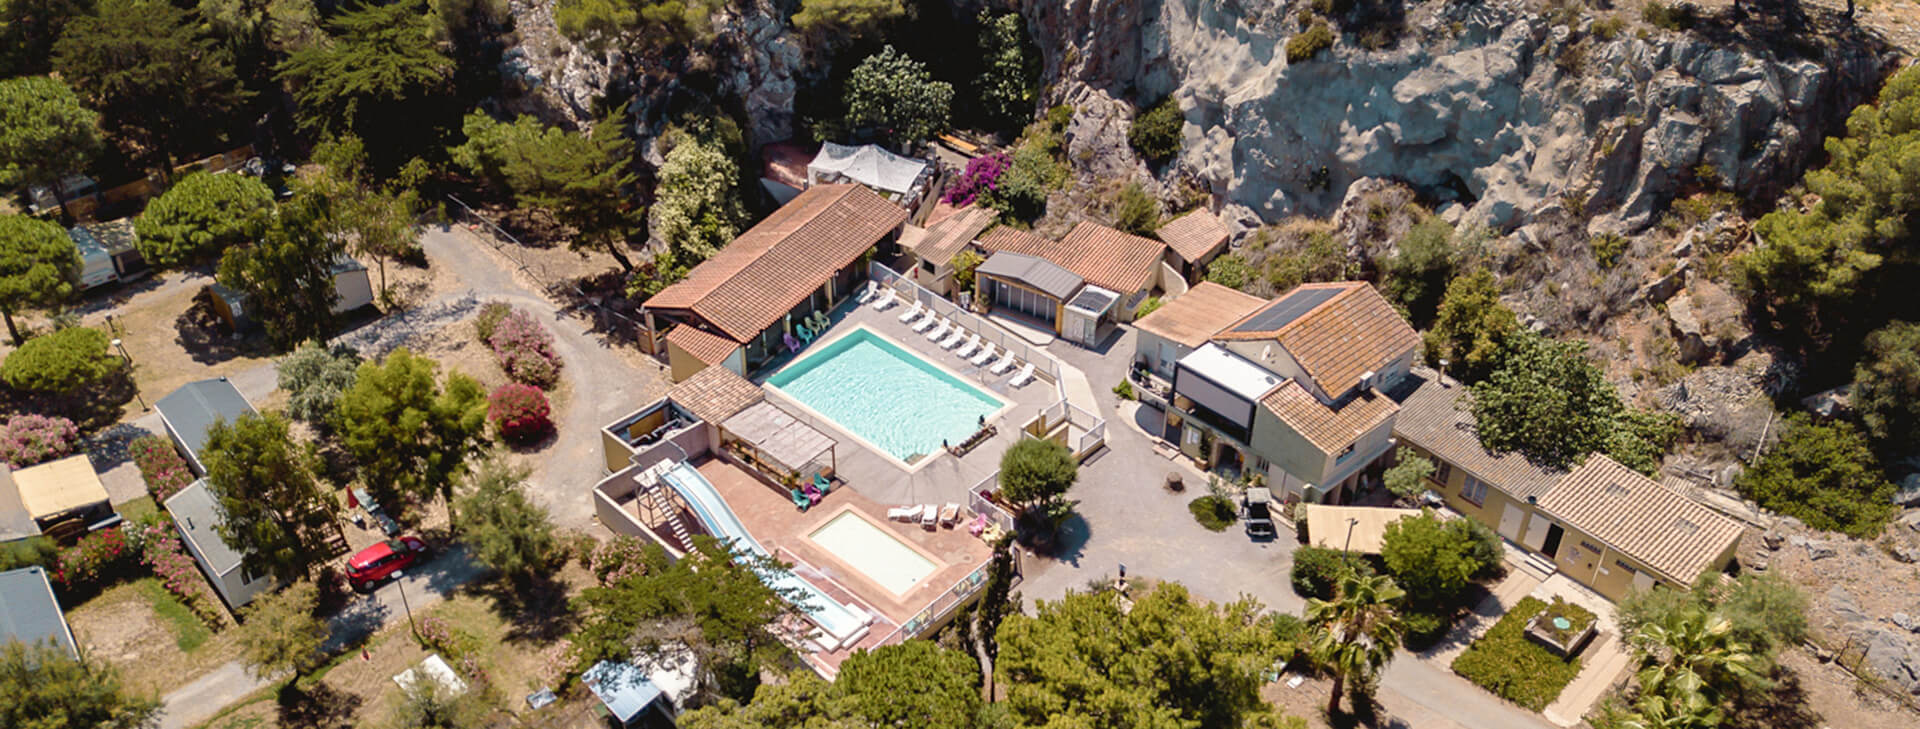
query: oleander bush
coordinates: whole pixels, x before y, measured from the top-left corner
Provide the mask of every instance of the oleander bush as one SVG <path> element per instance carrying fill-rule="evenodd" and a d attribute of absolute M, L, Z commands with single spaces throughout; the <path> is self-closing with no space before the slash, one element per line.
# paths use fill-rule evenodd
<path fill-rule="evenodd" d="M 488 418 L 495 426 L 503 439 L 513 443 L 524 444 L 539 440 L 553 430 L 550 405 L 543 391 L 535 386 L 518 383 L 508 383 L 494 390 L 489 397 Z"/>
<path fill-rule="evenodd" d="M 166 589 L 177 597 L 203 622 L 217 629 L 225 624 L 225 612 L 191 556 L 186 553 L 171 520 L 164 516 L 158 516 L 152 522 L 130 526 L 130 533 L 140 544 L 139 552 L 141 561 L 152 571 Z"/>
<path fill-rule="evenodd" d="M 488 343 L 493 350 L 497 360 L 510 378 L 516 382 L 548 389 L 557 383 L 561 361 L 554 352 L 552 335 L 530 315 L 520 310 L 513 310 L 494 325 Z"/>
<path fill-rule="evenodd" d="M 1302 596 L 1329 599 L 1333 598 L 1335 586 L 1346 571 L 1353 570 L 1364 576 L 1373 575 L 1374 571 L 1371 564 L 1361 556 L 1339 550 L 1318 547 L 1304 546 L 1294 552 L 1290 577 L 1293 590 Z"/>
<path fill-rule="evenodd" d="M 51 417 L 34 414 L 27 414 L 11 418 L 0 426 L 0 459 L 15 470 L 71 455 L 79 440 L 79 433 L 72 421 L 62 417 Z"/>
<path fill-rule="evenodd" d="M 602 586 L 611 585 L 631 576 L 644 573 L 645 567 L 644 558 L 646 543 L 635 537 L 622 535 L 607 541 L 598 543 L 593 550 L 587 566 Z"/>
<path fill-rule="evenodd" d="M 1553 702 L 1579 672 L 1581 665 L 1579 658 L 1563 659 L 1525 636 L 1525 623 L 1548 606 L 1544 601 L 1530 597 L 1522 600 L 1453 662 L 1452 669 L 1463 677 L 1497 695 L 1535 711 L 1540 711 Z"/>
<path fill-rule="evenodd" d="M 192 482 L 194 477 L 185 460 L 168 438 L 148 434 L 135 439 L 129 443 L 129 451 L 155 501 L 162 503 Z"/>
<path fill-rule="evenodd" d="M 67 590 L 90 594 L 125 575 L 133 563 L 135 552 L 130 549 L 125 536 L 120 529 L 106 529 L 88 534 L 71 546 L 62 548 L 50 573 L 51 579 Z"/>
<path fill-rule="evenodd" d="M 476 335 L 481 342 L 491 345 L 491 341 L 498 323 L 514 310 L 511 306 L 502 302 L 490 302 L 482 306 L 474 321 Z"/>

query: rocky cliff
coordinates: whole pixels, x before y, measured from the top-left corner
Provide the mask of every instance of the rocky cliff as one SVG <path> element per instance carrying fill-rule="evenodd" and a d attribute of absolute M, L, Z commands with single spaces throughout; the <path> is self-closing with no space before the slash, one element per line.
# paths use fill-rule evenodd
<path fill-rule="evenodd" d="M 1388 29 L 1336 26 L 1345 32 L 1331 49 L 1300 63 L 1288 63 L 1284 45 L 1302 26 L 1303 0 L 1063 0 L 1029 4 L 1026 11 L 1045 58 L 1054 101 L 1109 112 L 1118 98 L 1147 102 L 1171 94 L 1186 115 L 1185 146 L 1173 168 L 1202 180 L 1216 198 L 1268 222 L 1293 213 L 1326 214 L 1340 201 L 1349 182 L 1370 176 L 1403 180 L 1440 199 L 1456 198 L 1471 206 L 1467 218 L 1503 231 L 1529 223 L 1544 210 L 1573 205 L 1595 230 L 1638 231 L 1707 165 L 1717 184 L 1762 200 L 1789 186 L 1845 111 L 1869 96 L 1894 59 L 1871 42 L 1799 41 L 1792 54 L 1752 42 L 1734 43 L 1645 27 L 1594 29 L 1597 12 L 1549 15 L 1523 1 L 1410 3 Z"/>

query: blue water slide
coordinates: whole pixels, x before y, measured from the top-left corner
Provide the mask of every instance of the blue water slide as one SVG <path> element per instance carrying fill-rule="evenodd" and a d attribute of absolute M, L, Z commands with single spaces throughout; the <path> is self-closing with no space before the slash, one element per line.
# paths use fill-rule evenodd
<path fill-rule="evenodd" d="M 695 468 L 683 462 L 666 472 L 664 479 L 692 508 L 708 533 L 731 544 L 736 553 L 760 557 L 771 557 L 770 552 L 754 539 L 712 484 Z M 809 618 L 839 642 L 856 640 L 868 622 L 846 606 L 831 598 L 812 584 L 786 570 L 760 574 L 761 579 L 783 594 L 801 594 L 800 605 Z"/>

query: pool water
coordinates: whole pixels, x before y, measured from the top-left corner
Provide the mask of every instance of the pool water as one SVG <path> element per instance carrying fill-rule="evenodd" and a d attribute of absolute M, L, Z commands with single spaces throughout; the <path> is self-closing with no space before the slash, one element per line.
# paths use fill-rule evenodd
<path fill-rule="evenodd" d="M 980 419 L 1001 409 L 1006 403 L 863 327 L 828 343 L 771 376 L 767 382 L 877 448 L 904 462 L 913 463 L 918 457 L 936 452 L 944 441 L 957 445 L 978 430 Z"/>
<path fill-rule="evenodd" d="M 936 564 L 880 527 L 850 510 L 835 517 L 808 535 L 813 541 L 896 595 L 902 595 L 936 570 Z"/>

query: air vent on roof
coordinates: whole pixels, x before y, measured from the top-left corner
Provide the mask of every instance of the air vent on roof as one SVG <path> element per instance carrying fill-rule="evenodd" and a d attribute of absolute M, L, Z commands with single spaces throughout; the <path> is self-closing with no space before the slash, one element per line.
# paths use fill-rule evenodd
<path fill-rule="evenodd" d="M 1690 535 L 1698 533 L 1700 526 L 1684 518 L 1676 518 L 1675 525 L 1676 530 L 1684 534 Z"/>
<path fill-rule="evenodd" d="M 1360 376 L 1359 387 L 1364 390 L 1372 388 L 1376 375 L 1375 371 L 1370 370 L 1365 372 Z"/>
<path fill-rule="evenodd" d="M 1618 498 L 1623 498 L 1629 495 L 1630 491 L 1625 487 L 1617 483 L 1609 483 L 1602 491 L 1608 496 Z"/>

